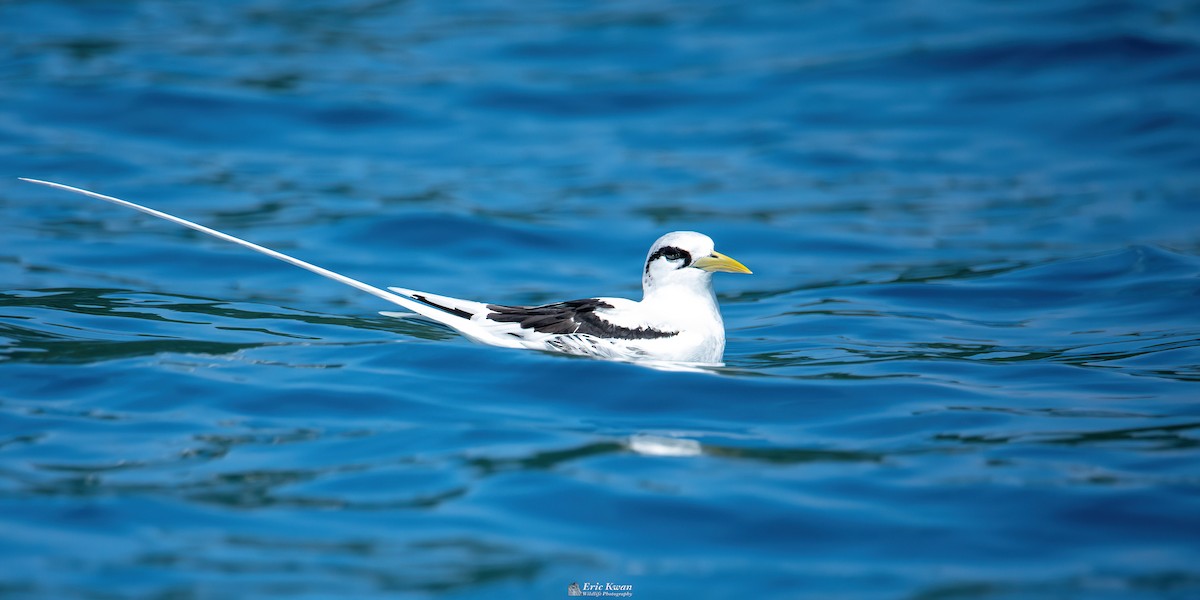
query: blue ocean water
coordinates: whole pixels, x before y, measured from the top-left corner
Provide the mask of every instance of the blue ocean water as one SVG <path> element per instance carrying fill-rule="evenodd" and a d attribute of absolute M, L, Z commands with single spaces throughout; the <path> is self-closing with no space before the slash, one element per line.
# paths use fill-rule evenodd
<path fill-rule="evenodd" d="M 0 406 L 0 596 L 15 598 L 559 598 L 571 583 L 632 585 L 632 598 L 1197 598 L 1200 588 L 1200 5 L 1193 1 L 845 2 L 564 2 L 30 0 L 0 4 Z M 379 299 L 141 214 L 17 181 L 18 176 L 53 180 L 147 203 L 366 281 L 516 305 L 599 295 L 637 296 L 647 246 L 668 230 L 703 230 L 756 274 L 716 277 L 729 337 L 725 367 L 698 373 L 483 347 L 436 326 L 381 317 Z"/>

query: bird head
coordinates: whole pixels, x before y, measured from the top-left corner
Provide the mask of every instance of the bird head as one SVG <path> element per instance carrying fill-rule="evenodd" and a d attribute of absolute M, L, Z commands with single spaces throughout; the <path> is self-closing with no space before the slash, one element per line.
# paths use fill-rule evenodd
<path fill-rule="evenodd" d="M 710 290 L 711 278 L 713 272 L 752 273 L 749 269 L 736 260 L 715 251 L 713 240 L 704 234 L 688 231 L 680 231 L 665 234 L 653 244 L 648 254 L 643 275 L 643 286 L 645 294 L 656 288 L 671 286 L 684 286 L 698 290 Z"/>

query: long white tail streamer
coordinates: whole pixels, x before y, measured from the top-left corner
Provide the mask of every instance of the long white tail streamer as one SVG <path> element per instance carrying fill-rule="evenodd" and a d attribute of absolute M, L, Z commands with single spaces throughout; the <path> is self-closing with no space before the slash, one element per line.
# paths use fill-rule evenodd
<path fill-rule="evenodd" d="M 471 321 L 444 312 L 412 300 L 271 249 L 173 215 L 125 200 L 58 183 L 22 177 L 20 180 L 76 193 L 136 210 L 242 246 L 368 293 L 401 306 L 429 319 L 439 322 L 458 330 L 469 337 L 478 339 Z"/>

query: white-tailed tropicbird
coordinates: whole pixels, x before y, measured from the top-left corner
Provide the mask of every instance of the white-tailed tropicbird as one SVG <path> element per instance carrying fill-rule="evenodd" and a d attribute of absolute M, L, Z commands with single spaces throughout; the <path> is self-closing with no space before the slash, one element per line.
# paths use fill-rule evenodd
<path fill-rule="evenodd" d="M 658 239 L 650 249 L 642 274 L 643 298 L 640 302 L 621 298 L 590 298 L 537 306 L 508 306 L 453 298 L 394 286 L 387 291 L 231 235 L 135 203 L 59 183 L 22 178 L 26 181 L 81 194 L 143 212 L 245 247 L 385 299 L 430 320 L 452 328 L 475 341 L 494 346 L 534 349 L 609 359 L 698 364 L 721 364 L 726 335 L 711 281 L 713 272 L 752 273 L 736 260 L 715 251 L 712 239 L 701 233 L 686 231 L 671 232 Z M 406 316 L 396 313 L 382 312 L 390 316 Z"/>

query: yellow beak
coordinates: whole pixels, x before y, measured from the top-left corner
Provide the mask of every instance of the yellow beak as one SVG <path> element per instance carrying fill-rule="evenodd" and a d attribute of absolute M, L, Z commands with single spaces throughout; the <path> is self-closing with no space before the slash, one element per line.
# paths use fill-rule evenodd
<path fill-rule="evenodd" d="M 710 272 L 725 272 L 751 274 L 752 271 L 736 260 L 730 257 L 714 251 L 711 255 L 697 259 L 693 262 L 691 266 Z"/>

